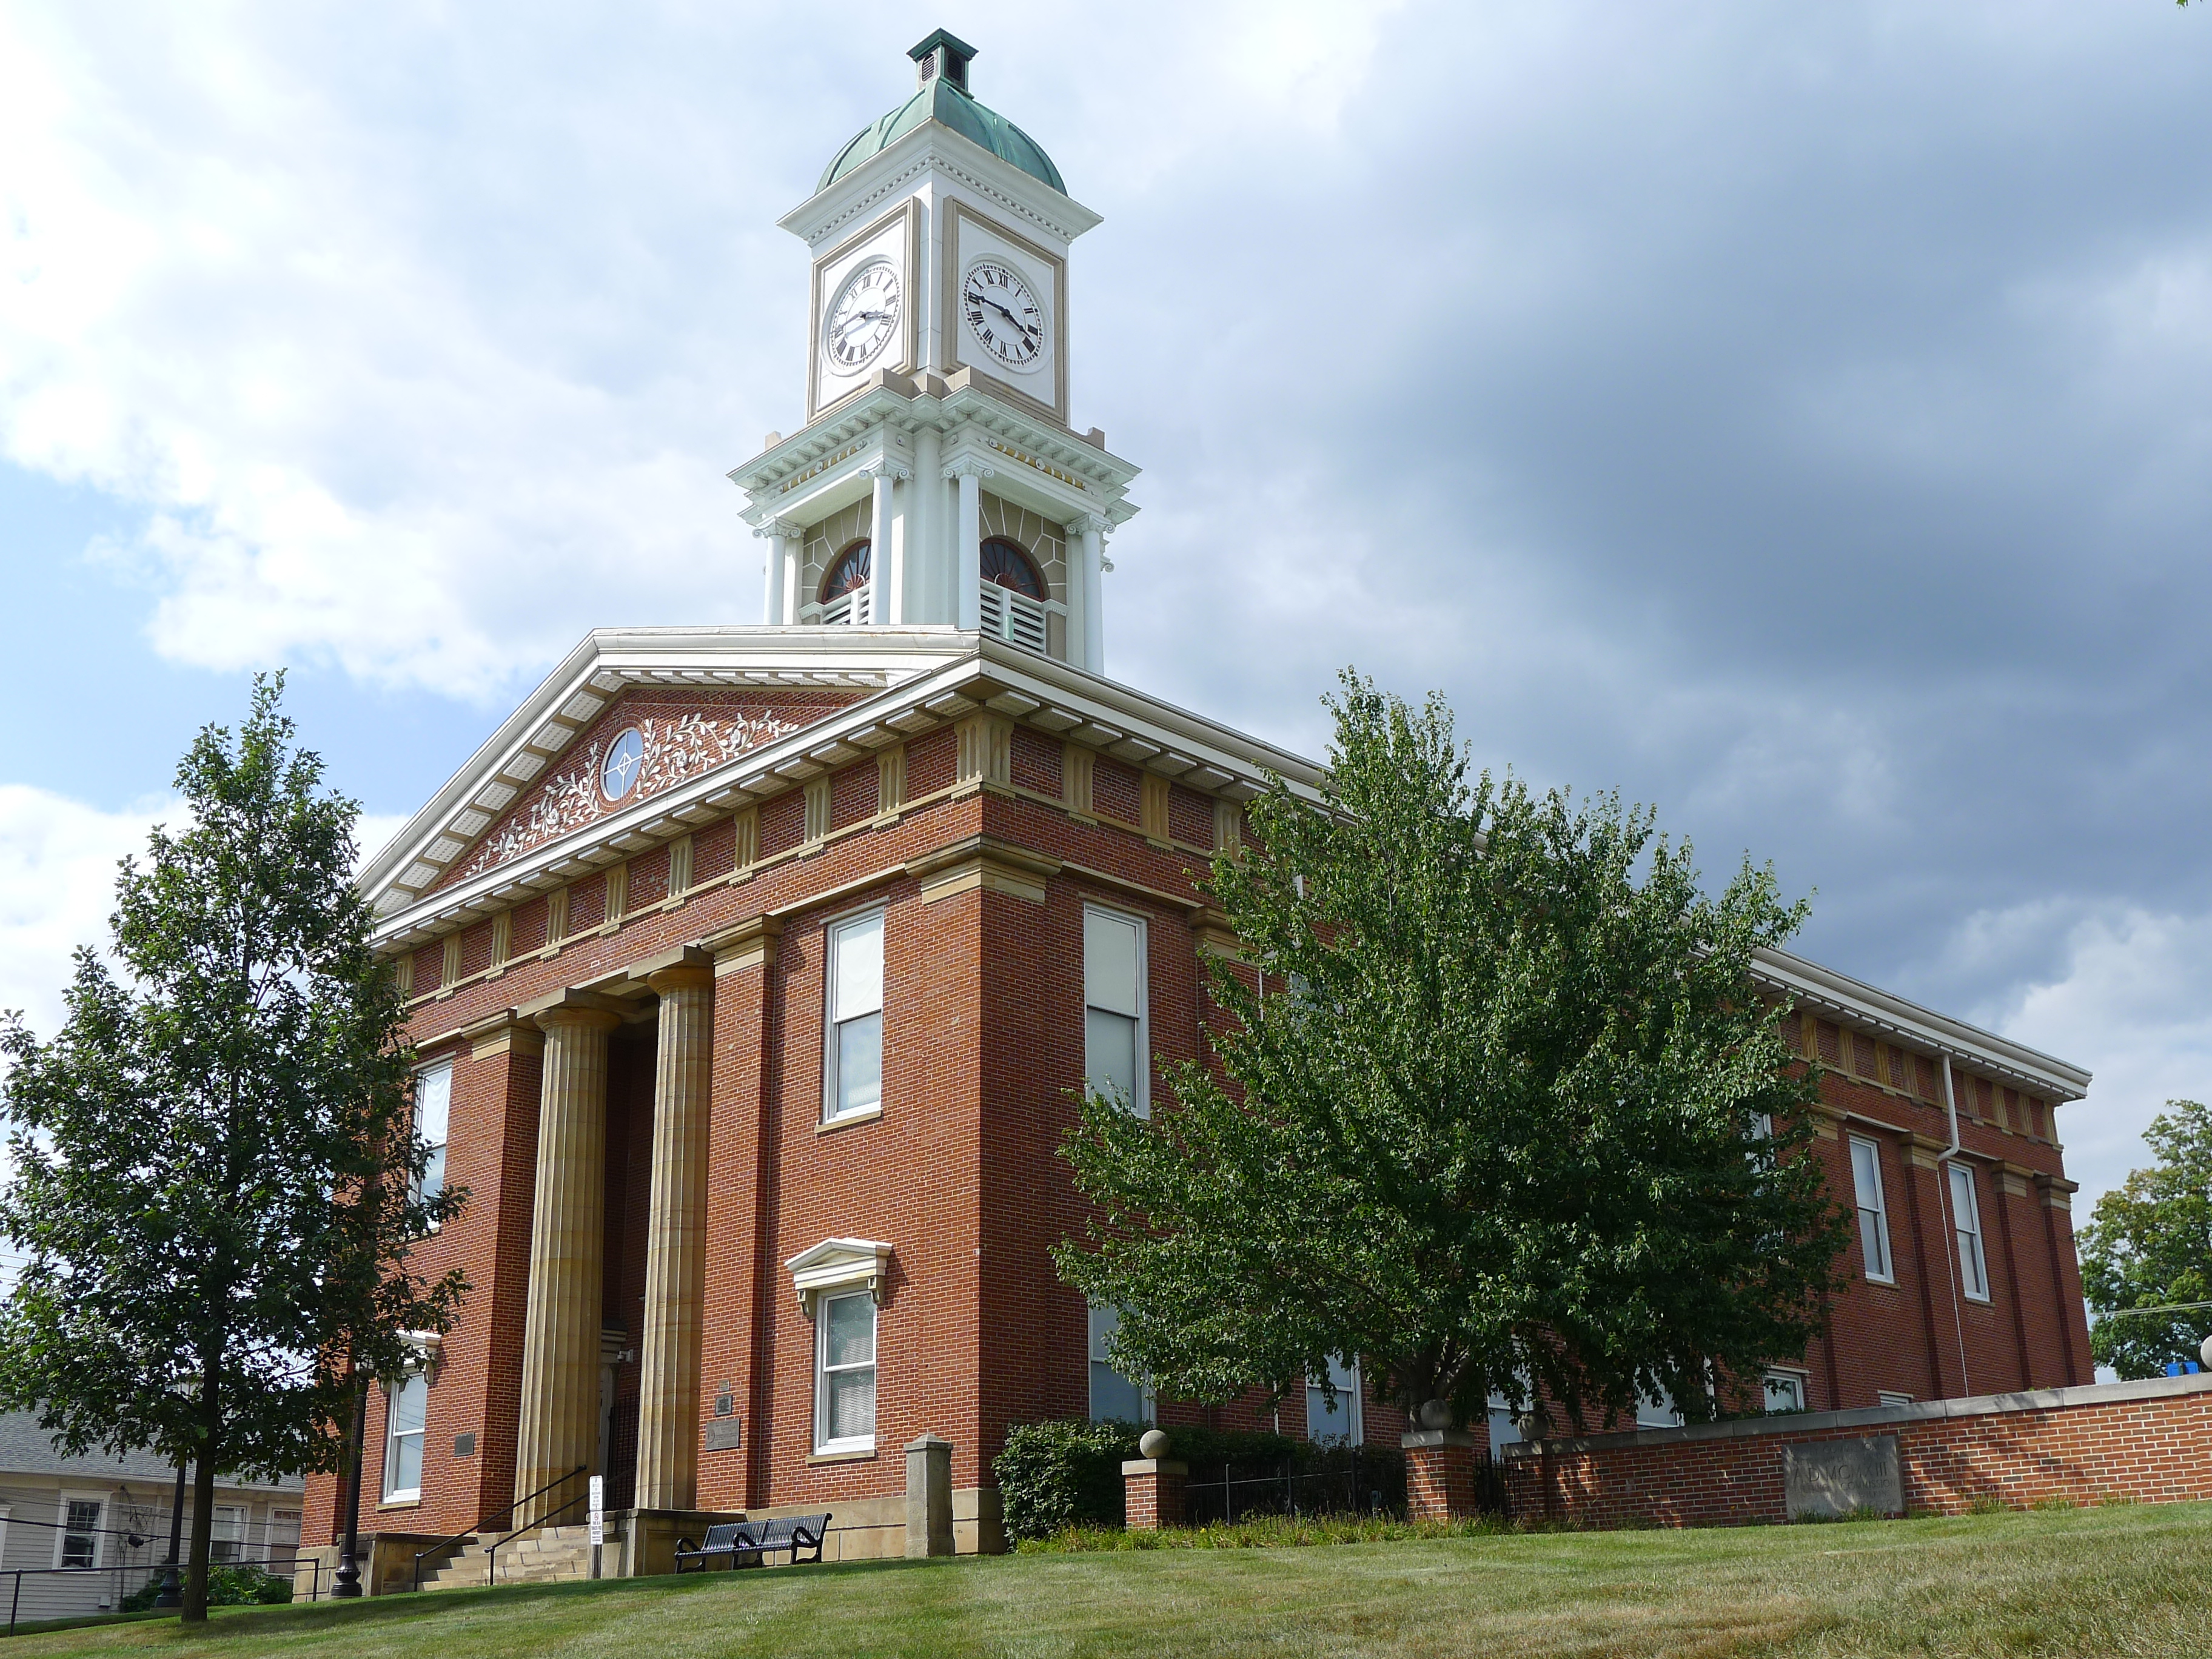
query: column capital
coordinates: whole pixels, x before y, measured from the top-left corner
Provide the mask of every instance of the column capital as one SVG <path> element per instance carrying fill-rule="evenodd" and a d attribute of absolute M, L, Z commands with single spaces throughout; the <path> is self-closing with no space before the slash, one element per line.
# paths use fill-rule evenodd
<path fill-rule="evenodd" d="M 963 455 L 945 465 L 941 474 L 947 481 L 966 477 L 981 478 L 995 477 L 994 468 L 976 457 L 972 455 Z"/>
<path fill-rule="evenodd" d="M 753 527 L 753 535 L 762 538 L 804 539 L 804 527 L 790 521 L 776 519 L 772 519 Z"/>
<path fill-rule="evenodd" d="M 1105 515 L 1092 512 L 1081 514 L 1066 523 L 1065 527 L 1070 534 L 1080 536 L 1088 533 L 1094 533 L 1103 537 L 1113 528 L 1111 522 Z"/>
<path fill-rule="evenodd" d="M 706 965 L 680 964 L 655 970 L 647 976 L 647 985 L 656 994 L 665 998 L 672 994 L 689 990 L 700 991 L 710 989 L 714 980 L 713 969 Z"/>
<path fill-rule="evenodd" d="M 626 1010 L 618 1000 L 598 993 L 570 990 L 520 1011 L 547 1031 L 561 1025 L 610 1030 L 622 1024 Z"/>
<path fill-rule="evenodd" d="M 904 464 L 886 457 L 881 457 L 867 463 L 860 471 L 872 480 L 903 480 L 912 477 L 912 469 Z"/>

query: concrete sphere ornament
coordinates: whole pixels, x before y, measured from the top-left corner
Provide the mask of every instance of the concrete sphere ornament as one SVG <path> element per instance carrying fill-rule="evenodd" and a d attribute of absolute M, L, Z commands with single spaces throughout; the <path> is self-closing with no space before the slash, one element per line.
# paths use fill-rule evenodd
<path fill-rule="evenodd" d="M 2199 1348 L 2203 1362 L 2208 1368 L 2212 1368 L 2212 1335 L 2208 1335 Z"/>
<path fill-rule="evenodd" d="M 1146 1431 L 1140 1437 L 1138 1443 L 1140 1455 L 1148 1459 L 1158 1460 L 1166 1456 L 1170 1449 L 1170 1438 L 1161 1429 L 1154 1428 Z"/>
<path fill-rule="evenodd" d="M 1432 1399 L 1423 1402 L 1419 1407 L 1416 1415 L 1419 1425 L 1424 1430 L 1442 1430 L 1449 1428 L 1452 1424 L 1452 1413 L 1449 1403 L 1441 1400 Z"/>

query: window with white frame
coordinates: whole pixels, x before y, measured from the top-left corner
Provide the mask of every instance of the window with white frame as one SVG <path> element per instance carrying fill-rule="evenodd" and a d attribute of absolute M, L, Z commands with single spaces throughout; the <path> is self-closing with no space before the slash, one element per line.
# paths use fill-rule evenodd
<path fill-rule="evenodd" d="M 1680 1426 L 1685 1420 L 1670 1391 L 1662 1386 L 1659 1386 L 1649 1395 L 1638 1392 L 1635 1420 L 1638 1428 Z"/>
<path fill-rule="evenodd" d="M 216 1504 L 212 1509 L 210 1532 L 210 1560 L 218 1563 L 234 1563 L 243 1559 L 247 1535 L 247 1510 L 244 1505 Z"/>
<path fill-rule="evenodd" d="M 102 1553 L 102 1519 L 106 1501 L 99 1496 L 64 1494 L 60 1506 L 62 1524 L 56 1535 L 55 1566 L 64 1568 L 87 1569 L 100 1566 Z"/>
<path fill-rule="evenodd" d="M 1975 1182 L 1971 1169 L 1954 1162 L 1948 1165 L 1954 1226 L 1965 1294 L 1971 1299 L 1986 1301 L 1990 1298 Z"/>
<path fill-rule="evenodd" d="M 1330 1359 L 1324 1389 L 1322 1377 L 1309 1376 L 1306 1392 L 1307 1437 L 1316 1443 L 1341 1446 L 1357 1446 L 1364 1443 L 1359 1365 L 1355 1358 L 1348 1363 L 1340 1358 Z M 1332 1389 L 1335 1396 L 1333 1403 L 1328 1395 Z"/>
<path fill-rule="evenodd" d="M 1089 1093 L 1116 1100 L 1141 1117 L 1149 1116 L 1149 1071 L 1146 982 L 1146 931 L 1142 920 L 1117 912 L 1086 906 L 1084 913 L 1085 1087 Z"/>
<path fill-rule="evenodd" d="M 883 1051 L 884 912 L 878 910 L 833 924 L 828 931 L 826 1004 L 824 1121 L 832 1121 L 880 1109 Z"/>
<path fill-rule="evenodd" d="M 417 1072 L 415 1082 L 415 1132 L 428 1148 L 428 1157 L 417 1190 L 417 1197 L 425 1203 L 434 1202 L 442 1192 L 446 1176 L 447 1149 L 453 1064 L 450 1059 Z"/>
<path fill-rule="evenodd" d="M 1092 1421 L 1152 1422 L 1152 1401 L 1150 1389 L 1116 1370 L 1108 1344 L 1119 1324 L 1119 1309 L 1109 1306 L 1092 1306 L 1088 1310 L 1089 1392 L 1090 1415 Z"/>
<path fill-rule="evenodd" d="M 864 1291 L 822 1296 L 817 1303 L 816 1451 L 823 1454 L 873 1450 L 875 1441 L 877 1308 L 872 1294 Z"/>
<path fill-rule="evenodd" d="M 388 1386 L 387 1430 L 384 1465 L 383 1497 L 386 1502 L 403 1502 L 419 1499 L 427 1411 L 428 1377 L 422 1371 L 413 1371 Z"/>
<path fill-rule="evenodd" d="M 1878 1146 L 1871 1140 L 1855 1136 L 1850 1139 L 1850 1150 L 1865 1277 L 1876 1282 L 1893 1283 L 1887 1218 Z"/>
<path fill-rule="evenodd" d="M 1802 1373 L 1770 1370 L 1763 1378 L 1765 1405 L 1768 1412 L 1793 1412 L 1804 1410 L 1806 1407 L 1806 1378 Z"/>

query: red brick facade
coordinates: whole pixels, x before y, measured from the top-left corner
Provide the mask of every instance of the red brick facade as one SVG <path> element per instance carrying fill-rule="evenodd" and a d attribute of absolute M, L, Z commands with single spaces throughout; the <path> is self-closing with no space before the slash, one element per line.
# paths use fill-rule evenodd
<path fill-rule="evenodd" d="M 1304 765 L 1057 664 L 1010 669 L 1012 652 L 969 644 L 927 687 L 814 698 L 822 728 L 860 734 L 817 744 L 815 728 L 726 769 L 791 763 L 750 775 L 748 803 L 647 823 L 568 873 L 563 889 L 489 886 L 504 870 L 433 883 L 410 916 L 448 901 L 476 908 L 400 931 L 417 992 L 410 1032 L 424 1060 L 455 1059 L 447 1178 L 470 1188 L 466 1210 L 418 1253 L 422 1271 L 461 1267 L 473 1288 L 432 1377 L 420 1499 L 380 1506 L 384 1399 L 374 1401 L 368 1437 L 362 1529 L 435 1538 L 498 1515 L 514 1498 L 543 1037 L 530 1014 L 561 995 L 609 996 L 630 1012 L 609 1042 L 604 1315 L 613 1377 L 609 1484 L 619 1502 L 635 1436 L 654 1104 L 654 1004 L 645 975 L 678 959 L 715 964 L 700 1380 L 699 1509 L 839 1508 L 903 1492 L 900 1445 L 928 1432 L 951 1441 L 955 1491 L 990 1488 L 990 1463 L 1012 1424 L 1088 1411 L 1085 1309 L 1053 1273 L 1048 1248 L 1079 1229 L 1083 1213 L 1058 1153 L 1084 1073 L 1084 906 L 1095 903 L 1143 919 L 1152 1068 L 1199 1054 L 1206 951 L 1220 946 L 1219 920 L 1197 888 L 1216 830 L 1263 769 Z M 1876 1043 L 1847 1054 L 1844 1030 L 1808 1018 L 1808 1047 L 1837 1048 L 1819 1157 L 1849 1202 L 1848 1136 L 1876 1142 L 1887 1184 L 1895 1285 L 1855 1282 L 1806 1359 L 1807 1403 L 1815 1408 L 2087 1381 L 2089 1368 L 2062 1165 L 2046 1102 L 1994 1090 L 1961 1124 L 1980 1188 L 1991 1296 L 1981 1304 L 1954 1291 L 1933 1161 L 1948 1132 L 1909 1054 Z M 785 1263 L 833 1237 L 892 1245 L 879 1304 L 874 1454 L 814 1455 L 814 1331 Z M 884 912 L 883 1108 L 857 1121 L 823 1124 L 825 928 L 863 905 Z M 1162 1409 L 1166 1419 L 1304 1431 L 1303 1401 Z M 309 1483 L 307 1540 L 336 1535 L 336 1482 Z M 1123 732 L 1176 718 L 1191 750 L 1244 757 L 1203 761 Z M 617 700 L 583 731 L 617 733 L 647 705 Z M 1389 1442 L 1403 1419 L 1370 1401 L 1368 1437 Z M 663 690 L 650 700 L 655 720 L 680 720 L 682 697 Z M 485 837 L 527 814 L 519 798 Z M 691 885 L 669 890 L 688 856 Z"/>

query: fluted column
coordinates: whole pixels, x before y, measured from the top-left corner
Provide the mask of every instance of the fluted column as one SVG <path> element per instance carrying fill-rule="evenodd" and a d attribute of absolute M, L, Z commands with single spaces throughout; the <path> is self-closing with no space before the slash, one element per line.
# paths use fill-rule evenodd
<path fill-rule="evenodd" d="M 779 520 L 774 520 L 755 530 L 755 535 L 768 539 L 769 548 L 766 562 L 763 622 L 769 626 L 790 625 L 796 618 L 797 555 L 803 532 L 798 526 Z"/>
<path fill-rule="evenodd" d="M 635 1504 L 639 1509 L 688 1510 L 696 1507 L 700 1426 L 700 1356 L 705 1245 L 705 1188 L 710 1110 L 714 975 L 706 967 L 678 967 L 655 972 L 647 982 L 660 997 L 653 1141 Z"/>
<path fill-rule="evenodd" d="M 602 1310 L 608 1035 L 621 1021 L 604 1006 L 577 1003 L 556 1006 L 536 1016 L 545 1033 L 518 1432 L 515 1494 L 518 1500 L 593 1460 L 597 1449 Z M 548 1515 L 583 1492 L 581 1476 L 524 1505 L 513 1524 L 524 1526 Z"/>
<path fill-rule="evenodd" d="M 908 469 L 885 459 L 872 463 L 866 471 L 872 478 L 871 536 L 872 597 L 868 621 L 872 624 L 902 624 L 906 619 L 906 580 L 904 538 L 895 532 L 894 486 L 896 480 L 910 476 Z"/>

